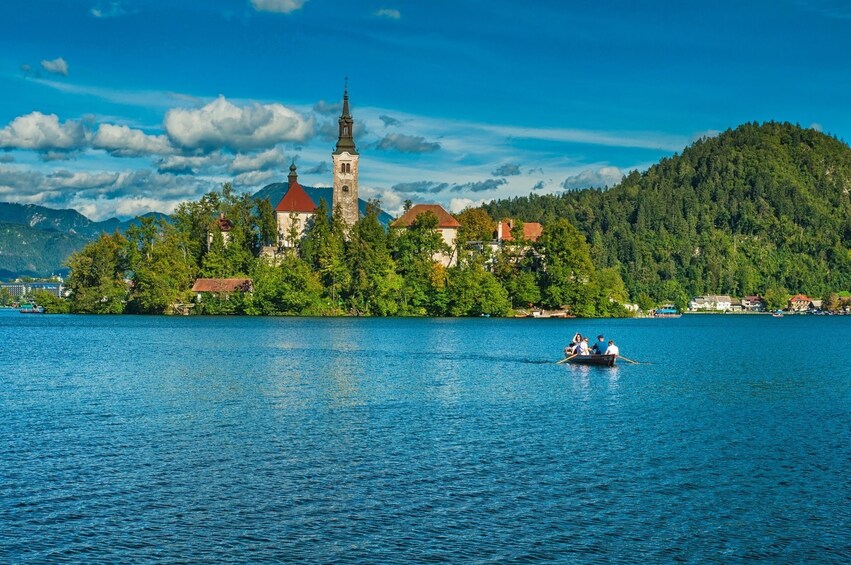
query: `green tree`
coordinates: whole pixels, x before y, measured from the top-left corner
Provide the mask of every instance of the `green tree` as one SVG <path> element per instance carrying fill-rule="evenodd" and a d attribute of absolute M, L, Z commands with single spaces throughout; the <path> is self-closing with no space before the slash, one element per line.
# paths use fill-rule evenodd
<path fill-rule="evenodd" d="M 545 227 L 539 243 L 545 257 L 546 269 L 542 276 L 544 303 L 550 307 L 565 307 L 577 315 L 588 315 L 594 299 L 589 295 L 590 284 L 593 280 L 594 270 L 590 255 L 590 249 L 583 236 L 575 227 L 565 220 L 557 220 Z"/>
<path fill-rule="evenodd" d="M 128 291 L 125 275 L 130 267 L 127 255 L 128 242 L 122 234 L 104 234 L 68 259 L 68 265 L 71 271 L 67 280 L 71 302 L 70 311 L 78 313 L 113 314 L 123 313 Z"/>
<path fill-rule="evenodd" d="M 455 216 L 461 225 L 458 230 L 457 239 L 458 243 L 462 247 L 471 241 L 492 241 L 496 227 L 496 223 L 484 209 L 480 208 L 469 208 L 464 210 Z"/>
<path fill-rule="evenodd" d="M 58 314 L 70 313 L 70 303 L 69 301 L 59 297 L 54 294 L 44 290 L 38 290 L 33 293 L 33 301 L 44 308 L 45 313 Z"/>

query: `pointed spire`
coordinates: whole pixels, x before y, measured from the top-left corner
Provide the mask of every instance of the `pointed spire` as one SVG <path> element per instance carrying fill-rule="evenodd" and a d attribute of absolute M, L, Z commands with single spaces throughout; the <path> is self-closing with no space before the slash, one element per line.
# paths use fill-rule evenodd
<path fill-rule="evenodd" d="M 353 135 L 353 119 L 350 114 L 348 96 L 347 83 L 348 79 L 346 76 L 345 80 L 342 112 L 338 121 L 339 125 L 339 136 L 334 154 L 339 154 L 346 152 L 356 156 L 357 152 L 354 142 Z"/>

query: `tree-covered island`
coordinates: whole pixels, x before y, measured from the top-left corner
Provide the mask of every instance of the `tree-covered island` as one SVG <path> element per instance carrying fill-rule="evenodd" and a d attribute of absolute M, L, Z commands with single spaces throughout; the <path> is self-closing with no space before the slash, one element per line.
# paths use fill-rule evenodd
<path fill-rule="evenodd" d="M 683 310 L 690 297 L 703 293 L 758 294 L 778 305 L 796 291 L 836 301 L 851 289 L 851 148 L 835 138 L 790 124 L 748 124 L 696 143 L 644 172 L 633 172 L 609 190 L 586 189 L 553 196 L 532 195 L 465 210 L 455 217 L 459 225 L 454 249 L 448 249 L 434 214 L 426 211 L 404 226 L 384 227 L 376 201 L 353 223 L 322 199 L 308 222 L 296 230 L 295 215 L 284 234 L 268 199 L 233 193 L 229 185 L 179 207 L 168 222 L 151 217 L 121 233 L 105 234 L 69 259 L 70 310 L 82 313 L 188 313 L 266 315 L 504 316 L 519 308 L 558 309 L 575 316 L 626 316 L 631 301 L 646 309 L 668 302 Z M 195 293 L 191 290 L 197 278 L 248 280 L 250 284 L 222 292 Z M 511 235 L 493 244 L 498 219 L 514 218 Z M 533 242 L 523 230 L 523 222 L 540 222 L 543 231 Z M 451 263 L 437 260 L 441 256 L 453 255 Z"/>

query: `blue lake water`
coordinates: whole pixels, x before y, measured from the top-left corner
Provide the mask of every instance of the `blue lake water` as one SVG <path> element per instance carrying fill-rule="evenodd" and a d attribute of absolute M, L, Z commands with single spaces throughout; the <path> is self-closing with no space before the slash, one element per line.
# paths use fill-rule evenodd
<path fill-rule="evenodd" d="M 849 562 L 851 548 L 851 317 L 690 316 L 666 320 L 327 319 L 34 316 L 2 311 L 0 319 L 0 562 L 255 562 L 259 561 L 368 562 L 552 560 L 572 562 L 709 562 L 763 559 L 772 562 Z M 555 365 L 574 331 L 615 338 L 624 356 L 653 364 L 620 364 L 612 369 Z"/>

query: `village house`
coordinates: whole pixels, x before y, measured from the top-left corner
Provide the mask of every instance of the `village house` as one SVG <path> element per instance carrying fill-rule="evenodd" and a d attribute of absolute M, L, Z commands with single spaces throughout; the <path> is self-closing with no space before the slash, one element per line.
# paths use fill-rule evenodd
<path fill-rule="evenodd" d="M 195 282 L 191 290 L 196 294 L 196 301 L 201 302 L 204 295 L 214 294 L 226 298 L 230 293 L 239 292 L 253 292 L 253 284 L 250 278 L 198 278 Z"/>
<path fill-rule="evenodd" d="M 436 229 L 441 235 L 445 244 L 450 248 L 449 253 L 438 253 L 434 255 L 434 260 L 440 263 L 446 267 L 450 267 L 457 264 L 457 245 L 456 245 L 458 230 L 461 224 L 439 204 L 418 204 L 413 206 L 408 210 L 398 219 L 390 225 L 394 228 L 404 229 L 410 226 L 419 215 L 429 212 L 436 216 L 438 223 Z"/>
<path fill-rule="evenodd" d="M 788 310 L 792 312 L 804 312 L 813 307 L 813 300 L 805 295 L 801 294 L 797 294 L 789 299 L 788 304 Z"/>
<path fill-rule="evenodd" d="M 689 311 L 708 311 L 725 312 L 731 310 L 733 299 L 727 295 L 707 295 L 696 297 L 689 302 Z"/>
<path fill-rule="evenodd" d="M 512 231 L 516 224 L 515 220 L 509 218 L 498 222 L 495 232 L 495 241 L 500 244 L 506 241 L 513 241 Z M 537 242 L 541 236 L 543 231 L 543 227 L 540 223 L 534 222 L 527 222 L 522 224 L 523 232 L 523 239 L 530 242 Z"/>
<path fill-rule="evenodd" d="M 761 296 L 757 295 L 750 295 L 752 296 L 747 296 L 741 299 L 742 309 L 746 311 L 753 312 L 761 312 L 765 311 L 765 304 L 764 300 Z"/>

